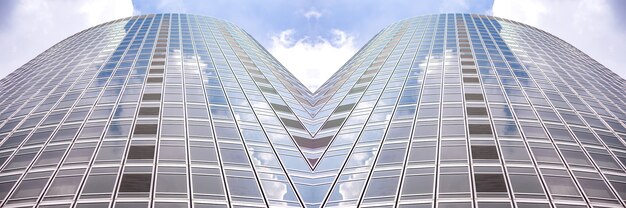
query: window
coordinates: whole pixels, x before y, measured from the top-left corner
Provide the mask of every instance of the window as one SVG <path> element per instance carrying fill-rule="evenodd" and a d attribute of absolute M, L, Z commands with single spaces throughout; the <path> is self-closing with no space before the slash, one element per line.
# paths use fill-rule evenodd
<path fill-rule="evenodd" d="M 463 68 L 462 71 L 463 74 L 474 74 L 478 73 L 476 71 L 476 69 L 470 68 Z"/>
<path fill-rule="evenodd" d="M 132 146 L 129 148 L 128 159 L 153 159 L 154 157 L 154 146 Z"/>
<path fill-rule="evenodd" d="M 146 202 L 116 202 L 114 207 L 119 208 L 137 208 L 148 207 L 148 203 Z"/>
<path fill-rule="evenodd" d="M 467 107 L 467 112 L 468 116 L 487 116 L 487 109 L 484 107 Z"/>
<path fill-rule="evenodd" d="M 39 178 L 41 179 L 27 180 L 22 181 L 11 198 L 13 199 L 20 198 L 35 197 L 39 195 L 42 190 L 45 186 L 48 180 L 48 178 Z"/>
<path fill-rule="evenodd" d="M 164 69 L 155 68 L 151 68 L 149 71 L 149 74 L 163 74 L 164 70 Z"/>
<path fill-rule="evenodd" d="M 338 106 L 333 113 L 340 113 L 344 112 L 349 111 L 353 108 L 355 104 L 353 103 L 351 104 L 347 104 Z"/>
<path fill-rule="evenodd" d="M 171 120 L 164 120 L 161 126 L 161 135 L 164 137 L 183 137 L 185 134 L 185 125 L 181 121 Z"/>
<path fill-rule="evenodd" d="M 189 136 L 194 137 L 211 137 L 211 127 L 205 124 L 201 125 L 195 125 L 194 123 L 190 123 L 188 126 L 188 132 Z"/>
<path fill-rule="evenodd" d="M 496 146 L 471 146 L 472 158 L 475 159 L 499 159 L 499 158 Z"/>
<path fill-rule="evenodd" d="M 146 93 L 145 95 L 144 93 L 142 100 L 147 101 L 160 101 L 161 99 L 161 94 L 159 93 Z"/>
<path fill-rule="evenodd" d="M 216 151 L 215 150 L 212 146 L 208 147 L 191 146 L 190 149 L 190 160 L 195 161 L 210 161 L 212 162 L 217 161 Z"/>
<path fill-rule="evenodd" d="M 444 174 L 440 176 L 439 184 L 440 192 L 469 192 L 470 189 L 469 184 L 469 179 L 467 175 L 465 174 Z"/>
<path fill-rule="evenodd" d="M 552 162 L 559 163 L 560 161 L 559 157 L 555 150 L 553 148 L 549 147 L 531 147 L 531 150 L 537 161 L 546 162 Z"/>
<path fill-rule="evenodd" d="M 468 101 L 483 101 L 484 99 L 482 94 L 478 93 L 466 93 L 465 95 L 465 99 Z"/>
<path fill-rule="evenodd" d="M 59 195 L 63 195 L 74 194 L 79 185 L 82 180 L 82 176 L 72 176 L 70 177 L 56 177 L 48 190 L 46 195 L 50 196 Z"/>
<path fill-rule="evenodd" d="M 436 147 L 434 146 L 426 146 L 424 147 L 412 147 L 412 148 L 409 155 L 409 160 L 414 162 L 421 161 L 434 161 L 436 156 Z"/>
<path fill-rule="evenodd" d="M 578 196 L 579 194 L 576 187 L 574 185 L 569 177 L 548 176 L 544 176 L 544 178 L 547 184 L 549 189 L 552 194 L 567 195 L 571 195 Z"/>
<path fill-rule="evenodd" d="M 455 202 L 451 203 L 439 203 L 437 207 L 440 208 L 463 208 L 472 207 L 471 203 Z"/>
<path fill-rule="evenodd" d="M 148 83 L 162 83 L 163 79 L 162 77 L 148 77 L 147 82 Z"/>
<path fill-rule="evenodd" d="M 428 194 L 433 192 L 433 175 L 407 175 L 403 183 L 405 184 L 402 188 L 402 194 Z"/>
<path fill-rule="evenodd" d="M 355 87 L 351 89 L 348 93 L 349 94 L 353 94 L 363 92 L 365 90 L 365 86 L 360 86 L 362 87 Z"/>
<path fill-rule="evenodd" d="M 581 178 L 579 181 L 585 193 L 590 197 L 594 197 L 607 198 L 611 199 L 615 198 L 604 182 L 605 181 L 599 180 L 595 180 L 591 179 Z M 600 176 L 596 174 L 594 178 L 600 178 Z"/>
<path fill-rule="evenodd" d="M 262 86 L 260 86 L 258 87 L 262 90 L 261 91 L 274 94 L 278 94 L 278 93 L 274 88 Z"/>
<path fill-rule="evenodd" d="M 344 118 L 340 118 L 340 119 L 331 120 L 327 121 L 326 122 L 321 128 L 322 129 L 334 128 L 340 126 L 343 122 Z"/>
<path fill-rule="evenodd" d="M 369 183 L 365 197 L 371 197 L 390 196 L 395 195 L 397 190 L 398 182 L 398 178 L 396 175 L 395 177 L 377 178 L 373 178 Z"/>
<path fill-rule="evenodd" d="M 304 129 L 304 128 L 300 122 L 296 120 L 284 118 L 280 117 L 280 118 L 286 126 L 300 129 Z"/>
<path fill-rule="evenodd" d="M 139 134 L 148 135 L 155 135 L 157 132 L 157 124 L 136 124 L 135 126 L 134 133 L 135 135 Z"/>
<path fill-rule="evenodd" d="M 396 163 L 403 162 L 405 157 L 405 149 L 403 148 L 397 148 L 393 149 L 383 149 L 378 158 L 377 164 L 394 163 Z"/>
<path fill-rule="evenodd" d="M 246 154 L 243 149 L 234 149 L 220 148 L 220 151 L 223 162 L 237 163 L 242 164 L 247 164 L 248 162 L 248 158 L 244 156 Z"/>
<path fill-rule="evenodd" d="M 186 193 L 187 187 L 186 175 L 178 174 L 169 174 L 159 173 L 157 176 L 157 182 L 156 191 L 161 192 Z"/>
<path fill-rule="evenodd" d="M 526 161 L 530 160 L 529 156 L 527 152 L 526 147 L 521 145 L 517 146 L 503 146 L 505 145 L 501 146 L 502 151 L 502 155 L 505 160 L 511 160 Z"/>
<path fill-rule="evenodd" d="M 507 192 L 507 190 L 503 175 L 501 174 L 475 174 L 476 191 L 479 192 Z"/>
<path fill-rule="evenodd" d="M 432 106 L 434 105 L 430 105 L 428 106 L 419 106 L 421 107 L 418 111 L 418 118 L 420 119 L 433 118 L 437 118 L 439 115 L 439 107 L 438 105 Z"/>
<path fill-rule="evenodd" d="M 111 192 L 116 182 L 116 175 L 112 175 L 109 174 L 105 175 L 90 175 L 84 186 L 82 193 L 104 193 Z"/>
<path fill-rule="evenodd" d="M 466 146 L 462 145 L 449 146 L 447 145 L 442 145 L 441 150 L 441 159 L 444 160 L 464 160 L 468 157 L 467 156 Z"/>
<path fill-rule="evenodd" d="M 36 166 L 49 165 L 56 164 L 60 161 L 62 157 L 65 152 L 65 149 L 59 149 L 57 150 L 47 150 L 42 153 L 35 164 Z"/>
<path fill-rule="evenodd" d="M 181 161 L 185 160 L 186 156 L 185 152 L 185 145 L 183 141 L 174 140 L 176 141 L 168 140 L 160 140 L 161 144 L 159 147 L 159 159 L 162 160 L 174 160 Z"/>
<path fill-rule="evenodd" d="M 489 124 L 469 124 L 469 129 L 470 135 L 490 135 L 492 134 L 491 127 Z"/>
<path fill-rule="evenodd" d="M 561 149 L 561 153 L 562 153 L 566 161 L 570 164 L 575 164 L 587 166 L 591 166 L 591 164 L 588 160 L 585 154 L 576 146 L 577 147 L 571 147 L 579 150 L 573 150 Z"/>
<path fill-rule="evenodd" d="M 510 208 L 511 206 L 511 204 L 507 202 L 478 202 L 478 207 L 483 208 Z"/>
<path fill-rule="evenodd" d="M 150 191 L 151 183 L 151 174 L 124 174 L 122 178 L 120 189 L 120 192 L 148 192 Z"/>
<path fill-rule="evenodd" d="M 140 107 L 139 111 L 139 115 L 142 116 L 156 116 L 158 115 L 160 110 L 159 107 Z"/>
<path fill-rule="evenodd" d="M 409 126 L 392 126 L 394 127 L 390 127 L 386 136 L 386 138 L 397 138 L 402 139 L 409 138 L 411 131 L 411 127 Z"/>
<path fill-rule="evenodd" d="M 512 188 L 514 192 L 523 193 L 532 193 L 543 194 L 544 192 L 539 180 L 536 176 L 532 175 L 531 175 L 510 174 L 509 177 L 511 181 Z"/>
<path fill-rule="evenodd" d="M 479 83 L 479 79 L 476 77 L 463 77 L 463 82 L 466 83 Z"/>
<path fill-rule="evenodd" d="M 193 175 L 192 180 L 193 178 L 193 193 L 198 194 L 198 193 L 205 194 L 214 194 L 219 195 L 223 194 L 223 185 L 222 180 L 220 176 L 208 175 Z"/>
<path fill-rule="evenodd" d="M 256 180 L 251 178 L 233 177 L 229 177 L 227 180 L 229 191 L 232 195 L 239 196 L 257 197 L 261 197 L 260 191 L 258 190 L 257 185 L 256 187 L 257 182 Z"/>

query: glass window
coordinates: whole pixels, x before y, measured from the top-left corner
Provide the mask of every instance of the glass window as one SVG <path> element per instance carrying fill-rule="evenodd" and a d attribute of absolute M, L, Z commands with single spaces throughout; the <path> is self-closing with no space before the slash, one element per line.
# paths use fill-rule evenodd
<path fill-rule="evenodd" d="M 399 181 L 397 175 L 396 177 L 376 178 L 371 179 L 368 186 L 367 187 L 367 191 L 365 195 L 365 197 L 372 197 L 389 196 L 396 195 L 396 193 Z"/>
<path fill-rule="evenodd" d="M 157 176 L 157 184 L 156 191 L 161 192 L 186 193 L 187 191 L 187 186 L 186 175 L 176 174 L 171 174 L 159 173 Z M 218 187 L 213 187 L 216 188 Z"/>
<path fill-rule="evenodd" d="M 212 133 L 211 132 L 211 127 L 207 125 L 193 125 L 193 123 L 191 123 L 188 125 L 189 133 L 188 131 L 189 136 L 202 137 L 211 137 Z"/>
<path fill-rule="evenodd" d="M 18 198 L 37 197 L 45 186 L 48 180 L 48 178 L 41 178 L 43 179 L 26 180 L 22 181 L 17 188 L 15 192 L 12 196 L 11 198 L 15 199 Z"/>
<path fill-rule="evenodd" d="M 248 162 L 248 158 L 241 155 L 246 155 L 243 149 L 236 149 L 220 148 L 220 151 L 223 162 L 227 162 L 243 164 L 247 164 Z"/>
<path fill-rule="evenodd" d="M 207 107 L 195 106 L 188 106 L 187 111 L 188 114 L 187 115 L 191 118 L 195 118 L 208 119 L 208 112 L 206 108 Z"/>
<path fill-rule="evenodd" d="M 468 124 L 470 135 L 491 135 L 492 133 L 491 129 L 491 125 L 487 124 Z"/>
<path fill-rule="evenodd" d="M 157 130 L 158 126 L 157 124 L 137 124 L 135 125 L 134 134 L 137 135 L 153 135 L 157 134 Z"/>
<path fill-rule="evenodd" d="M 590 197 L 611 198 L 611 199 L 615 198 L 615 197 L 602 180 L 596 180 L 590 179 L 582 178 L 578 180 L 582 187 L 585 193 Z M 600 178 L 600 175 L 596 175 L 597 178 Z"/>
<path fill-rule="evenodd" d="M 433 193 L 433 175 L 407 175 L 403 183 L 402 194 L 422 194 Z"/>
<path fill-rule="evenodd" d="M 151 174 L 124 174 L 122 178 L 122 179 L 119 191 L 122 192 L 148 192 L 150 191 L 151 183 Z"/>
<path fill-rule="evenodd" d="M 39 157 L 36 163 L 34 164 L 37 166 L 48 165 L 57 164 L 61 159 L 65 152 L 65 149 L 59 149 L 61 150 L 56 150 L 44 151 Z"/>
<path fill-rule="evenodd" d="M 587 166 L 591 166 L 591 164 L 584 153 L 579 150 L 578 151 L 574 150 L 561 150 L 561 152 L 568 163 L 569 164 L 575 164 Z"/>
<path fill-rule="evenodd" d="M 231 177 L 227 179 L 227 180 L 229 191 L 232 195 L 239 196 L 257 197 L 261 197 L 260 192 L 258 189 L 257 182 L 255 179 L 249 178 Z"/>
<path fill-rule="evenodd" d="M 559 163 L 560 161 L 559 157 L 555 150 L 552 148 L 548 148 L 532 147 L 531 150 L 534 156 L 537 161 L 548 162 L 552 162 Z"/>
<path fill-rule="evenodd" d="M 401 148 L 398 148 L 394 149 L 382 149 L 384 150 L 380 153 L 377 164 L 391 163 L 394 163 L 403 162 L 403 161 L 405 157 L 405 150 L 407 149 Z"/>
<path fill-rule="evenodd" d="M 441 159 L 444 160 L 465 160 L 467 157 L 466 146 L 442 146 L 441 149 Z"/>
<path fill-rule="evenodd" d="M 178 121 L 165 120 L 162 124 L 161 135 L 165 137 L 165 136 L 176 137 L 184 137 L 185 135 L 185 127 L 183 123 Z"/>
<path fill-rule="evenodd" d="M 55 177 L 47 192 L 47 196 L 61 195 L 65 195 L 74 194 L 79 185 L 82 180 L 82 176 L 73 176 L 69 177 Z"/>
<path fill-rule="evenodd" d="M 434 146 L 427 146 L 425 147 L 412 147 L 409 158 L 410 161 L 416 161 L 414 162 L 421 161 L 434 161 L 436 156 L 436 147 Z"/>
<path fill-rule="evenodd" d="M 476 190 L 478 192 L 507 192 L 506 184 L 504 178 L 502 174 L 474 174 L 475 178 Z"/>
<path fill-rule="evenodd" d="M 526 161 L 530 161 L 530 159 L 528 155 L 526 147 L 522 146 L 501 146 L 503 158 L 506 160 L 513 160 Z"/>
<path fill-rule="evenodd" d="M 578 196 L 579 194 L 576 187 L 575 186 L 572 181 L 569 177 L 549 176 L 544 176 L 544 178 L 547 184 L 549 189 L 552 194 L 567 195 L 571 195 Z"/>
<path fill-rule="evenodd" d="M 469 186 L 469 179 L 467 175 L 468 174 L 444 174 L 440 176 L 439 183 L 440 192 L 469 192 L 470 187 Z"/>
<path fill-rule="evenodd" d="M 612 157 L 608 155 L 595 153 L 590 153 L 591 156 L 594 161 L 601 167 L 605 167 L 609 168 L 620 169 L 619 165 L 618 165 Z"/>
<path fill-rule="evenodd" d="M 95 148 L 96 147 L 87 147 L 85 148 L 73 148 L 68 155 L 65 161 L 65 163 L 72 162 L 85 162 L 90 160 L 94 152 Z"/>
<path fill-rule="evenodd" d="M 183 143 L 177 145 L 173 145 L 169 144 L 168 145 L 164 145 L 162 140 L 162 144 L 159 147 L 159 159 L 172 160 L 185 160 L 186 156 L 185 151 L 185 147 Z M 177 143 L 179 143 L 178 140 Z"/>
<path fill-rule="evenodd" d="M 98 154 L 96 158 L 96 160 L 100 161 L 107 160 L 121 160 L 125 150 L 126 150 L 125 146 L 101 146 L 99 150 L 98 149 Z"/>
<path fill-rule="evenodd" d="M 528 175 L 510 174 L 509 177 L 511 181 L 512 187 L 514 192 L 523 193 L 543 193 L 543 189 L 537 177 L 533 175 Z"/>
<path fill-rule="evenodd" d="M 129 148 L 128 159 L 153 159 L 154 157 L 154 149 L 155 149 L 153 145 L 149 146 L 132 146 Z"/>
<path fill-rule="evenodd" d="M 494 146 L 480 146 L 472 145 L 471 148 L 472 158 L 475 159 L 499 159 L 497 148 Z"/>
<path fill-rule="evenodd" d="M 193 175 L 192 180 L 193 178 L 193 193 L 212 194 L 218 195 L 222 195 L 223 193 L 223 185 L 222 180 L 220 176 L 208 175 Z"/>
<path fill-rule="evenodd" d="M 113 188 L 116 183 L 116 175 L 92 175 L 90 176 L 89 176 L 84 186 L 83 193 L 103 193 L 112 192 Z"/>
<path fill-rule="evenodd" d="M 160 101 L 161 99 L 161 94 L 159 93 L 145 93 L 147 94 L 143 94 L 143 96 L 142 100 L 145 101 Z"/>
<path fill-rule="evenodd" d="M 140 107 L 139 112 L 139 116 L 158 116 L 160 109 L 159 107 Z"/>
<path fill-rule="evenodd" d="M 215 148 L 211 147 L 205 147 L 191 146 L 190 149 L 190 154 L 191 160 L 200 161 L 217 161 L 217 157 L 216 155 Z"/>

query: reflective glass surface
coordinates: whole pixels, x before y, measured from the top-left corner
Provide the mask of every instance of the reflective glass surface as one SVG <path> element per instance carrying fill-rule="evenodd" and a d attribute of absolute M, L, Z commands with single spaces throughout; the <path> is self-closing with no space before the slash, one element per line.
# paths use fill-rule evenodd
<path fill-rule="evenodd" d="M 314 93 L 309 90 L 241 28 L 222 20 L 187 14 L 152 14 L 121 19 L 90 28 L 70 37 L 47 50 L 0 81 L 0 207 L 403 207 L 622 207 L 626 205 L 626 81 L 569 44 L 541 30 L 519 23 L 489 16 L 466 14 L 442 14 L 417 17 L 395 23 L 383 29 Z"/>

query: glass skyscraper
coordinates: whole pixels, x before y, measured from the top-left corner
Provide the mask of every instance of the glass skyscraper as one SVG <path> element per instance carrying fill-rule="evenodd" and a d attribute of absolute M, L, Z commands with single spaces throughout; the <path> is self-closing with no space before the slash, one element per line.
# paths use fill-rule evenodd
<path fill-rule="evenodd" d="M 105 207 L 334 207 L 543 208 L 622 207 L 626 205 L 626 81 L 569 44 L 545 32 L 517 22 L 489 16 L 466 14 L 446 14 L 423 16 L 398 22 L 382 30 L 315 92 L 311 92 L 246 32 L 230 23 L 212 18 L 186 14 L 155 14 L 125 18 L 93 27 L 63 40 L 0 81 L 0 207 L 88 208 Z"/>

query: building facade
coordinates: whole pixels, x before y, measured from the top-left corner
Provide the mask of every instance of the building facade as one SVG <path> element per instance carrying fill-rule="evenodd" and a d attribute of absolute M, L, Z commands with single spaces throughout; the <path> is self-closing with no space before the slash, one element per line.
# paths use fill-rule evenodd
<path fill-rule="evenodd" d="M 398 22 L 382 30 L 315 92 L 311 92 L 246 32 L 230 23 L 212 18 L 181 14 L 153 14 L 120 19 L 85 30 L 60 42 L 0 81 L 0 207 L 159 207 L 415 207 L 464 208 L 622 207 L 626 205 L 626 81 L 567 43 L 545 32 L 520 23 L 488 16 L 467 14 L 443 14 L 418 17 Z"/>

